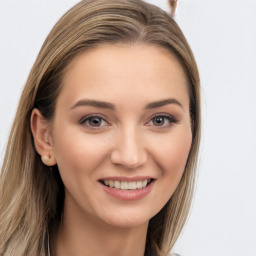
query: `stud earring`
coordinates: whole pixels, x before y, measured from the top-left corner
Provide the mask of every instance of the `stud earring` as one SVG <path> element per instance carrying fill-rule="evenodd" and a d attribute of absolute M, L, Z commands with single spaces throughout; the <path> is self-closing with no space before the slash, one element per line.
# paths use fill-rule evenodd
<path fill-rule="evenodd" d="M 48 166 L 52 166 L 56 164 L 55 158 L 47 155 L 43 155 L 42 157 L 41 155 L 41 159 L 44 164 Z"/>

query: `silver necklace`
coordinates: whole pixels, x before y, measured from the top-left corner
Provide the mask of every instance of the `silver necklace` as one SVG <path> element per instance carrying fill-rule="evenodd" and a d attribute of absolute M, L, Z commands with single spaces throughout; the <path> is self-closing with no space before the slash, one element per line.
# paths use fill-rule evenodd
<path fill-rule="evenodd" d="M 47 246 L 48 256 L 51 256 L 50 247 L 50 242 L 49 239 L 50 241 L 49 236 L 49 230 L 47 230 Z"/>

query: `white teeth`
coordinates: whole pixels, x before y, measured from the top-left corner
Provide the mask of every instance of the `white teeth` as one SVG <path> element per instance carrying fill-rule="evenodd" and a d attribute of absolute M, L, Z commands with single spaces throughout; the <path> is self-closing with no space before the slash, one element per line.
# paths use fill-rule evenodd
<path fill-rule="evenodd" d="M 128 182 L 128 189 L 132 190 L 130 189 L 136 189 L 137 188 L 136 183 L 136 181 L 132 181 L 134 182 Z"/>
<path fill-rule="evenodd" d="M 109 187 L 112 187 L 113 188 L 115 184 L 114 185 L 114 181 L 110 180 L 109 181 Z"/>
<path fill-rule="evenodd" d="M 121 187 L 120 181 L 115 181 L 114 184 L 115 188 L 120 189 Z"/>
<path fill-rule="evenodd" d="M 104 180 L 103 182 L 105 185 L 110 187 L 113 188 L 124 190 L 132 190 L 145 188 L 150 181 L 152 179 L 147 179 L 149 180 L 133 181 L 129 181 L 131 182 L 126 181 L 112 180 Z"/>
<path fill-rule="evenodd" d="M 125 181 L 121 181 L 121 189 L 123 190 L 127 190 L 128 188 L 128 183 Z"/>
<path fill-rule="evenodd" d="M 142 181 L 137 181 L 137 188 L 140 189 L 142 188 Z"/>

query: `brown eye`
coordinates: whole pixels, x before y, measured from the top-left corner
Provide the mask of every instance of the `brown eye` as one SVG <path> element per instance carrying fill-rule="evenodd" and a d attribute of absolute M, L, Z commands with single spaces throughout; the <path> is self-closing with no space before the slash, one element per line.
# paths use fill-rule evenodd
<path fill-rule="evenodd" d="M 98 117 L 89 117 L 87 121 L 90 126 L 96 127 L 100 127 L 102 123 L 102 118 Z"/>
<path fill-rule="evenodd" d="M 158 115 L 154 117 L 146 124 L 148 125 L 161 128 L 164 128 L 172 126 L 172 124 L 177 123 L 177 121 L 173 116 L 169 115 Z"/>
<path fill-rule="evenodd" d="M 165 119 L 167 118 L 163 117 L 159 116 L 159 117 L 152 118 L 154 119 L 152 121 L 155 126 L 163 126 L 165 123 Z"/>
<path fill-rule="evenodd" d="M 99 128 L 106 126 L 110 125 L 109 124 L 105 119 L 100 116 L 95 115 L 91 116 L 93 115 L 89 116 L 87 116 L 83 118 L 79 121 L 79 125 L 80 124 L 89 128 L 96 128 L 94 129 Z"/>

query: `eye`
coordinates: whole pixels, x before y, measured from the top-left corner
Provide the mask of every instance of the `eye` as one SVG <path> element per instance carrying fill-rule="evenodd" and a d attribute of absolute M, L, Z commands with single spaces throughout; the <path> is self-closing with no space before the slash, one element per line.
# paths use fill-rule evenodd
<path fill-rule="evenodd" d="M 163 128 L 171 126 L 173 123 L 177 123 L 177 121 L 173 116 L 169 115 L 156 115 L 158 116 L 154 116 L 147 124 L 147 125 L 151 125 L 156 127 L 160 127 Z"/>
<path fill-rule="evenodd" d="M 100 116 L 96 115 L 89 115 L 91 116 L 87 116 L 83 118 L 79 121 L 79 124 L 84 125 L 90 128 L 100 128 L 106 126 L 107 126 L 110 124 L 104 120 L 106 119 L 104 119 Z"/>

